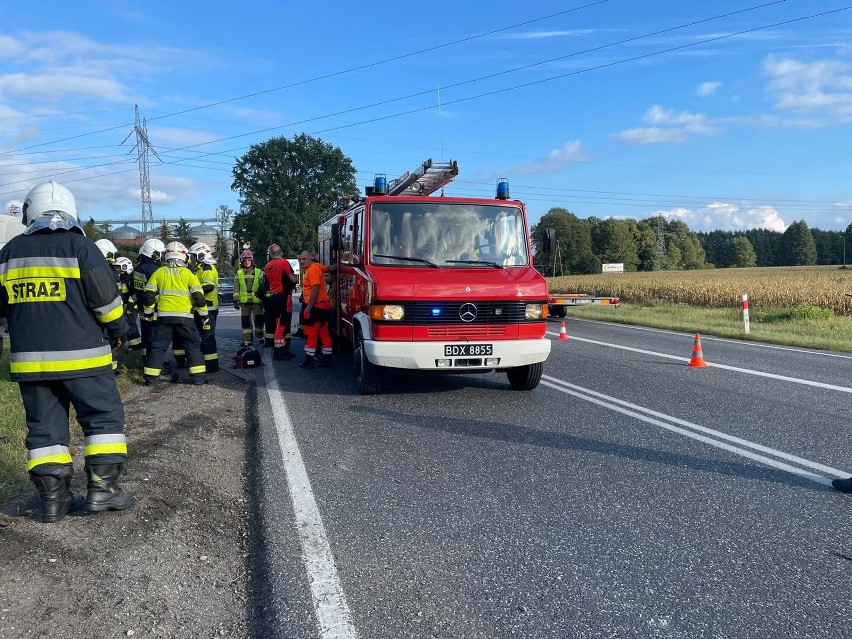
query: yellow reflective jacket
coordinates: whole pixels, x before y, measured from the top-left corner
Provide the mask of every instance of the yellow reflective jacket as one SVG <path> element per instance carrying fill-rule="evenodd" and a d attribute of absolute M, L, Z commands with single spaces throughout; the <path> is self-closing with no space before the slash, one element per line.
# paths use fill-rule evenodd
<path fill-rule="evenodd" d="M 207 264 L 199 264 L 196 268 L 195 273 L 202 287 L 204 296 L 207 303 L 208 311 L 218 310 L 218 272 L 215 265 Z"/>
<path fill-rule="evenodd" d="M 207 317 L 208 311 L 201 284 L 196 276 L 187 267 L 175 267 L 167 265 L 161 267 L 149 278 L 144 291 L 144 312 L 146 316 L 151 316 L 156 312 L 158 320 L 165 323 L 194 324 L 193 307 L 201 317 Z"/>
<path fill-rule="evenodd" d="M 234 296 L 241 304 L 250 303 L 260 303 L 260 299 L 257 293 L 262 283 L 264 277 L 264 273 L 260 268 L 254 267 L 252 279 L 252 289 L 248 292 L 246 280 L 246 273 L 244 268 L 240 267 L 237 271 L 236 275 Z"/>

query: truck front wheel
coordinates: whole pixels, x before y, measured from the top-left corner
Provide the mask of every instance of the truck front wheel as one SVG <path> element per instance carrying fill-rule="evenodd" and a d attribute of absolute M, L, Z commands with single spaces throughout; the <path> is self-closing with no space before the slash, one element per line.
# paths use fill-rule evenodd
<path fill-rule="evenodd" d="M 543 362 L 536 363 L 507 369 L 507 376 L 512 389 L 525 391 L 535 389 L 538 385 L 541 379 L 543 371 Z"/>
<path fill-rule="evenodd" d="M 562 318 L 566 317 L 567 313 L 567 306 L 549 306 L 549 315 L 554 316 L 552 317 Z"/>
<path fill-rule="evenodd" d="M 364 345 L 364 337 L 359 333 L 356 337 L 356 343 L 353 352 L 353 371 L 359 393 L 365 395 L 371 395 L 376 394 L 381 390 L 382 375 L 380 367 L 369 362 Z"/>

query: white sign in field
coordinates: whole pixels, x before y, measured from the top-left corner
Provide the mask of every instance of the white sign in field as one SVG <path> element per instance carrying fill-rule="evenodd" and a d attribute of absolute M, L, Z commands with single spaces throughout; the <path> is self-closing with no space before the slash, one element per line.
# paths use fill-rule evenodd
<path fill-rule="evenodd" d="M 603 263 L 602 266 L 602 273 L 624 273 L 624 263 Z"/>

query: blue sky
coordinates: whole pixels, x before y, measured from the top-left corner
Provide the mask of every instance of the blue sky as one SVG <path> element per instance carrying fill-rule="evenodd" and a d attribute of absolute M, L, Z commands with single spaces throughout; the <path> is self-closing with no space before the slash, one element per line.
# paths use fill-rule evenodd
<path fill-rule="evenodd" d="M 844 230 L 852 219 L 852 0 L 784 1 L 540 0 L 534 3 L 498 0 L 451 3 L 301 2 L 185 2 L 94 0 L 73 6 L 57 2 L 6 3 L 0 25 L 0 206 L 4 211 L 38 181 L 55 178 L 73 190 L 84 218 L 139 220 L 139 177 L 133 144 L 134 104 L 146 120 L 150 142 L 162 160 L 149 157 L 153 218 L 211 219 L 219 203 L 238 209 L 238 197 L 230 190 L 232 165 L 251 145 L 278 135 L 310 134 L 338 147 L 353 160 L 361 188 L 381 172 L 392 178 L 428 159 L 459 161 L 460 174 L 446 194 L 491 197 L 497 178 L 509 178 L 512 197 L 525 201 L 533 224 L 552 207 L 563 207 L 579 216 L 647 218 L 659 214 L 684 221 L 692 230 L 782 229 L 798 219 L 825 230 Z"/>

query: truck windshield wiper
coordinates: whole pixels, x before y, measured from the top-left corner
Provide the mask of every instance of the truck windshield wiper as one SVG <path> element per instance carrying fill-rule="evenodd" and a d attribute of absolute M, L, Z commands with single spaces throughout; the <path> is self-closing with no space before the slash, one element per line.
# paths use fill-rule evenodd
<path fill-rule="evenodd" d="M 378 254 L 374 254 L 372 257 L 384 258 L 421 263 L 429 265 L 429 267 L 440 268 L 437 264 L 431 261 L 424 258 L 393 255 Z"/>
<path fill-rule="evenodd" d="M 458 263 L 478 265 L 484 265 L 489 266 L 495 268 L 505 268 L 504 266 L 500 265 L 495 262 L 482 260 L 446 260 L 445 263 Z"/>

